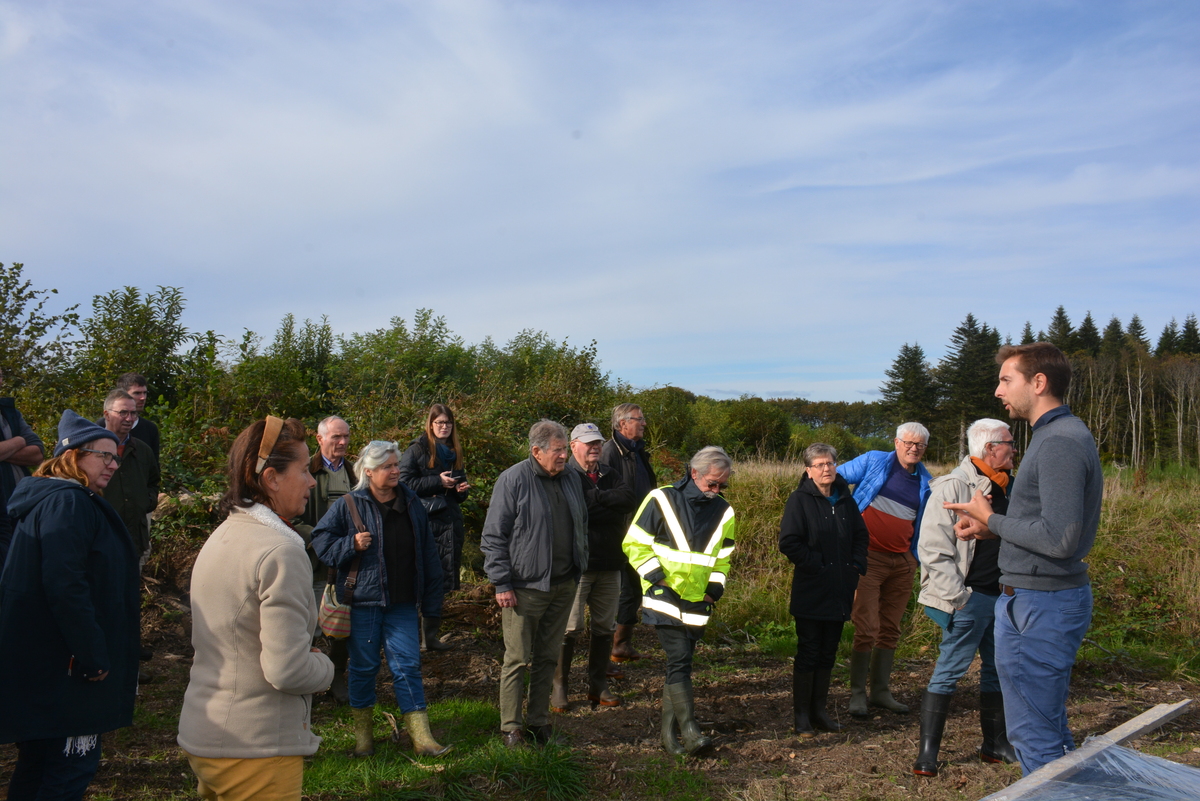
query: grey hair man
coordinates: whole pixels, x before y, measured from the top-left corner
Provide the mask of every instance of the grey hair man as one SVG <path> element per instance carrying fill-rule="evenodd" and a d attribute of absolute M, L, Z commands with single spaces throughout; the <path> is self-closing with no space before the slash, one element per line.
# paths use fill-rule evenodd
<path fill-rule="evenodd" d="M 8 500 L 17 483 L 31 473 L 30 468 L 39 465 L 44 458 L 44 444 L 21 415 L 11 397 L 1 397 L 0 402 L 0 570 L 2 570 L 13 533 L 15 522 L 7 513 Z M 4 382 L 3 370 L 0 370 L 0 388 Z"/>
<path fill-rule="evenodd" d="M 333 414 L 318 422 L 316 436 L 318 450 L 310 460 L 309 469 L 317 484 L 310 493 L 304 513 L 294 526 L 305 542 L 313 569 L 313 589 L 318 605 L 330 575 L 331 568 L 320 561 L 312 547 L 312 532 L 328 510 L 338 499 L 352 490 L 358 480 L 354 469 L 346 459 L 350 436 L 349 424 L 342 418 Z M 348 648 L 346 639 L 331 639 L 330 656 L 336 672 L 329 692 L 337 703 L 344 704 L 349 700 L 347 681 Z"/>
<path fill-rule="evenodd" d="M 1015 754 L 1007 739 L 1001 687 L 996 668 L 993 632 L 995 603 L 1000 593 L 999 540 L 959 540 L 954 529 L 959 517 L 942 504 L 968 502 L 977 490 L 991 497 L 993 508 L 1002 513 L 1008 508 L 1008 495 L 1015 445 L 1008 423 L 986 418 L 975 421 L 968 429 L 969 455 L 950 473 L 930 482 L 930 500 L 923 515 L 918 550 L 921 567 L 921 588 L 918 602 L 924 605 L 926 614 L 942 628 L 940 655 L 921 702 L 919 752 L 912 771 L 918 776 L 938 775 L 938 754 L 950 703 L 959 680 L 972 663 L 977 651 L 980 656 L 980 719 L 983 741 L 978 753 L 985 762 L 1014 762 Z"/>
<path fill-rule="evenodd" d="M 549 721 L 549 703 L 555 669 L 579 578 L 588 563 L 588 511 L 578 478 L 566 471 L 569 452 L 567 429 L 553 420 L 540 420 L 529 431 L 530 456 L 501 473 L 496 481 L 481 537 L 485 572 L 495 588 L 496 603 L 501 607 L 505 648 L 499 688 L 502 738 L 508 748 L 522 747 L 529 735 L 541 745 L 556 738 Z M 530 672 L 527 712 L 522 716 L 525 672 Z"/>
<path fill-rule="evenodd" d="M 151 545 L 150 538 L 149 515 L 157 506 L 161 476 L 158 460 L 148 443 L 131 436 L 138 414 L 136 401 L 126 390 L 114 389 L 105 397 L 102 425 L 118 437 L 119 466 L 104 491 L 104 497 L 118 512 L 129 531 L 143 565 L 149 554 Z"/>
<path fill-rule="evenodd" d="M 905 422 L 897 428 L 893 451 L 870 451 L 838 466 L 838 474 L 854 487 L 853 495 L 870 535 L 867 569 L 857 588 L 852 614 L 855 629 L 850 668 L 851 700 L 849 710 L 854 717 L 868 716 L 868 704 L 899 713 L 908 713 L 908 706 L 894 699 L 890 691 L 890 678 L 902 618 L 912 591 L 912 585 L 917 566 L 916 550 L 922 514 L 929 496 L 930 473 L 921 462 L 929 442 L 929 432 L 921 423 Z"/>
<path fill-rule="evenodd" d="M 635 497 L 635 509 L 658 483 L 645 446 L 644 438 L 647 422 L 641 407 L 632 403 L 622 403 L 614 406 L 611 417 L 612 436 L 602 447 L 600 460 L 616 469 L 625 485 L 631 488 Z M 617 613 L 611 658 L 614 663 L 637 660 L 642 657 L 633 644 L 633 634 L 641 604 L 641 587 L 639 577 L 627 562 L 621 567 L 621 593 Z M 625 530 L 632 523 L 633 515 L 629 513 L 623 523 Z"/>

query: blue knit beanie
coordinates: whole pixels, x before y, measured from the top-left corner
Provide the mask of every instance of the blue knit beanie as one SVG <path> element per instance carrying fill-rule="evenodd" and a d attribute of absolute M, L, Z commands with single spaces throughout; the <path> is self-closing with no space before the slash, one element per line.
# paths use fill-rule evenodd
<path fill-rule="evenodd" d="M 63 412 L 57 431 L 58 438 L 52 455 L 56 457 L 68 450 L 82 446 L 101 438 L 107 438 L 119 445 L 119 440 L 116 434 L 101 426 L 80 416 L 72 410 L 68 409 Z"/>

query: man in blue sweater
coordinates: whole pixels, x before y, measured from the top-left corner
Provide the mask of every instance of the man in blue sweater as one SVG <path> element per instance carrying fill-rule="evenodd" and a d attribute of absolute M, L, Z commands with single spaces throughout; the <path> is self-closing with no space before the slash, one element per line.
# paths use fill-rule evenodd
<path fill-rule="evenodd" d="M 1003 347 L 996 356 L 1001 369 L 996 394 L 1014 418 L 1031 422 L 1033 435 L 1012 487 L 1006 514 L 995 514 L 988 499 L 978 492 L 968 503 L 945 503 L 945 508 L 960 512 L 959 538 L 1001 538 L 999 558 L 1001 592 L 996 605 L 995 644 L 997 669 L 1002 687 L 1009 738 L 1026 775 L 1075 748 L 1065 712 L 1072 667 L 1092 616 L 1092 596 L 1085 559 L 1094 542 L 1100 519 L 1103 477 L 1094 439 L 1084 423 L 1062 402 L 1070 383 L 1071 367 L 1063 352 L 1047 342 Z"/>

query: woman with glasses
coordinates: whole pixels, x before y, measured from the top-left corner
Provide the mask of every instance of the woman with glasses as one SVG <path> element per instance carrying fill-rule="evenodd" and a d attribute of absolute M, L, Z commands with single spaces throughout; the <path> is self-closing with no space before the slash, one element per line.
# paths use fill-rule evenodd
<path fill-rule="evenodd" d="M 373 721 L 381 643 L 392 674 L 395 698 L 418 756 L 441 756 L 451 749 L 440 745 L 430 731 L 421 671 L 419 615 L 440 619 L 443 600 L 442 569 L 425 510 L 415 493 L 400 481 L 399 450 L 395 442 L 373 441 L 363 448 L 355 467 L 360 479 L 352 492 L 338 498 L 313 531 L 312 546 L 322 562 L 337 569 L 336 585 L 339 601 L 351 606 L 348 682 L 356 738 L 355 757 L 374 754 Z"/>
<path fill-rule="evenodd" d="M 794 732 L 803 736 L 813 736 L 817 730 L 837 733 L 842 727 L 828 716 L 826 709 L 831 676 L 844 623 L 850 619 L 858 578 L 866 572 L 869 534 L 846 481 L 837 474 L 836 450 L 828 444 L 815 443 L 804 450 L 803 459 L 808 472 L 789 498 L 782 516 L 779 549 L 794 565 L 789 612 L 795 617 L 797 648 L 793 669 Z"/>
<path fill-rule="evenodd" d="M 17 522 L 0 587 L 0 743 L 17 743 L 18 757 L 8 788 L 8 799 L 81 799 L 100 765 L 101 734 L 131 724 L 137 685 L 140 621 L 138 555 L 119 514 L 100 495 L 118 468 L 116 435 L 67 409 L 62 415 L 53 457 L 16 485 L 7 508 Z"/>
<path fill-rule="evenodd" d="M 466 499 L 470 488 L 463 467 L 462 451 L 454 416 L 450 408 L 436 402 L 429 410 L 424 432 L 415 439 L 403 455 L 400 464 L 400 481 L 413 490 L 426 510 L 441 562 L 445 592 L 454 591 L 460 588 L 460 565 L 465 536 L 464 522 L 460 506 Z M 449 650 L 454 647 L 440 638 L 441 618 L 425 615 L 423 625 L 426 648 L 433 651 Z"/>

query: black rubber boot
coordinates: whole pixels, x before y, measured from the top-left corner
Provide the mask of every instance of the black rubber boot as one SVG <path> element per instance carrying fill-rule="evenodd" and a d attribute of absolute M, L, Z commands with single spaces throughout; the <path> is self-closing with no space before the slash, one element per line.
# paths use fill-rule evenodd
<path fill-rule="evenodd" d="M 702 733 L 695 717 L 695 710 L 693 689 L 690 678 L 681 683 L 666 685 L 666 691 L 671 695 L 671 702 L 679 729 L 684 748 L 688 755 L 697 755 L 712 746 L 712 739 Z"/>
<path fill-rule="evenodd" d="M 815 730 L 810 719 L 810 711 L 812 704 L 813 672 L 799 672 L 793 671 L 793 701 L 794 721 L 793 732 L 802 736 L 810 737 L 815 735 Z"/>
<path fill-rule="evenodd" d="M 840 732 L 843 727 L 827 715 L 827 703 L 832 671 L 828 669 L 814 671 L 812 675 L 812 688 L 810 712 L 810 720 L 814 728 L 819 731 L 834 732 Z"/>
<path fill-rule="evenodd" d="M 441 617 L 423 617 L 423 628 L 425 639 L 426 651 L 447 651 L 455 649 L 455 645 L 444 641 L 440 638 L 440 632 L 442 621 Z"/>
<path fill-rule="evenodd" d="M 871 657 L 871 652 L 852 651 L 850 661 L 849 680 L 851 695 L 849 705 L 849 713 L 855 718 L 865 718 L 869 717 L 868 701 L 866 688 Z"/>
<path fill-rule="evenodd" d="M 345 704 L 349 702 L 347 669 L 348 663 L 348 639 L 331 639 L 329 656 L 334 665 L 335 673 L 330 689 L 330 694 L 338 704 Z"/>
<path fill-rule="evenodd" d="M 566 637 L 563 641 L 558 662 L 553 680 L 550 707 L 553 712 L 564 713 L 568 711 L 569 702 L 568 695 L 569 676 L 576 640 L 572 637 Z"/>
<path fill-rule="evenodd" d="M 938 756 L 952 694 L 939 694 L 925 691 L 922 697 L 920 713 L 920 728 L 919 751 L 913 770 L 915 775 L 933 777 L 938 775 Z"/>
<path fill-rule="evenodd" d="M 1015 750 L 1007 738 L 1002 692 L 980 692 L 980 719 L 983 741 L 979 753 L 982 760 L 991 763 L 1014 763 L 1019 761 Z"/>

